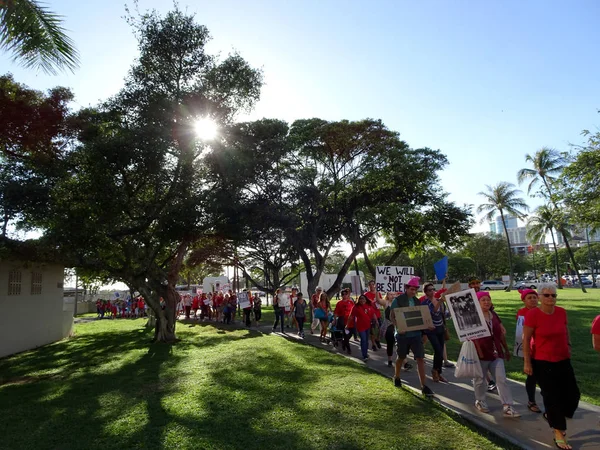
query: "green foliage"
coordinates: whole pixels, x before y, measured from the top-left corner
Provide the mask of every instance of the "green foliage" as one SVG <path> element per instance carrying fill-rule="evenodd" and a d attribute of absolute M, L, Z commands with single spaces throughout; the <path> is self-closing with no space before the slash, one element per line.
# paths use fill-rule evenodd
<path fill-rule="evenodd" d="M 36 226 L 35 216 L 46 214 L 51 190 L 58 179 L 68 173 L 64 161 L 73 135 L 72 126 L 68 104 L 74 97 L 68 89 L 57 87 L 45 93 L 34 90 L 14 81 L 11 74 L 0 76 L 0 213 L 1 235 L 6 237 L 9 223 L 19 228 L 32 228 Z"/>
<path fill-rule="evenodd" d="M 500 235 L 474 234 L 464 239 L 459 255 L 470 258 L 475 265 L 476 275 L 482 279 L 490 279 L 498 278 L 510 272 L 510 266 L 506 250 L 506 243 Z M 461 279 L 465 282 L 465 277 Z"/>
<path fill-rule="evenodd" d="M 574 155 L 569 165 L 565 167 L 561 181 L 563 185 L 561 196 L 577 222 L 595 228 L 600 228 L 600 205 L 598 201 L 600 197 L 600 183 L 598 175 L 600 171 L 600 132 L 592 133 L 584 130 L 584 134 L 588 139 L 587 144 Z"/>
<path fill-rule="evenodd" d="M 79 64 L 79 57 L 73 42 L 66 34 L 62 25 L 62 17 L 51 11 L 40 3 L 32 0 L 7 0 L 0 3 L 0 48 L 11 53 L 14 60 L 20 62 L 27 68 L 36 68 L 53 75 L 60 71 L 68 70 L 73 71 Z"/>

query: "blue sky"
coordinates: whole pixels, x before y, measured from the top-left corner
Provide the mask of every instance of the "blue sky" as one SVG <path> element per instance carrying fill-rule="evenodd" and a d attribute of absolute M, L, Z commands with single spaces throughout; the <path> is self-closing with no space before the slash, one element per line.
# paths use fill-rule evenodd
<path fill-rule="evenodd" d="M 424 146 L 439 149 L 447 155 L 451 163 L 442 175 L 443 186 L 457 203 L 479 204 L 478 192 L 500 181 L 516 182 L 516 171 L 524 166 L 524 155 L 545 146 L 567 151 L 570 143 L 581 143 L 581 129 L 594 129 L 600 122 L 600 82 L 600 61 L 595 55 L 600 39 L 599 17 L 600 1 L 432 1 L 259 1 L 223 0 L 217 1 L 180 0 L 181 7 L 196 13 L 197 21 L 207 26 L 213 37 L 208 49 L 225 54 L 237 49 L 252 65 L 263 68 L 266 82 L 260 102 L 249 118 L 274 117 L 290 120 L 317 116 L 328 120 L 380 118 L 415 148 Z M 90 1 L 60 0 L 48 2 L 51 9 L 65 16 L 66 25 L 81 54 L 81 67 L 74 74 L 51 76 L 24 70 L 9 61 L 7 54 L 0 55 L 0 72 L 12 72 L 18 81 L 42 90 L 59 84 L 74 89 L 77 105 L 88 106 L 117 92 L 136 53 L 136 41 L 124 19 L 123 0 Z M 172 4 L 153 0 L 140 0 L 140 8 L 167 11 Z"/>

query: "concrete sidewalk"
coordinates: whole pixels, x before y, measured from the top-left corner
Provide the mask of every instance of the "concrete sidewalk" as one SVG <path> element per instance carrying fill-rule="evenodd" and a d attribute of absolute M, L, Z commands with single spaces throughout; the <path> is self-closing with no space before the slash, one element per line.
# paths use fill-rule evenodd
<path fill-rule="evenodd" d="M 428 386 L 435 392 L 435 401 L 469 421 L 525 449 L 554 449 L 553 433 L 540 413 L 533 413 L 527 409 L 527 398 L 524 383 L 509 380 L 516 408 L 523 416 L 517 419 L 503 418 L 502 407 L 499 397 L 496 393 L 488 393 L 488 403 L 491 413 L 481 413 L 474 406 L 474 394 L 471 381 L 467 379 L 458 379 L 454 377 L 454 369 L 445 369 L 443 374 L 449 383 L 434 383 L 431 378 L 432 358 L 426 354 L 426 370 Z M 600 408 L 581 401 L 573 419 L 568 421 L 567 440 L 574 449 L 600 449 Z M 387 357 L 385 346 L 376 352 L 369 350 L 369 359 L 366 363 L 361 360 L 359 344 L 351 340 L 353 359 L 390 379 L 394 373 L 393 368 L 387 366 Z M 285 334 L 273 333 L 293 340 L 301 340 L 318 348 L 342 355 L 340 346 L 338 351 L 332 344 L 321 343 L 318 334 L 310 335 L 307 330 L 305 339 L 298 338 L 297 333 L 289 331 Z M 403 371 L 401 376 L 404 384 L 420 393 L 420 386 L 415 363 L 412 360 L 414 368 L 407 372 Z M 543 401 L 538 389 L 536 399 L 539 405 L 543 410 Z M 260 332 L 271 333 L 271 326 L 260 326 Z"/>

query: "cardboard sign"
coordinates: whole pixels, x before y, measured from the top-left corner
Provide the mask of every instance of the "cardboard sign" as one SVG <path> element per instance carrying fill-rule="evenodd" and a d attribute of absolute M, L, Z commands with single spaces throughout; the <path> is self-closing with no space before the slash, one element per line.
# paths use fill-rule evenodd
<path fill-rule="evenodd" d="M 414 275 L 414 267 L 396 266 L 376 266 L 376 292 L 404 292 L 404 286 Z"/>
<path fill-rule="evenodd" d="M 249 297 L 247 292 L 241 292 L 237 294 L 238 304 L 241 309 L 250 308 L 251 306 Z"/>
<path fill-rule="evenodd" d="M 446 302 L 451 314 L 456 332 L 461 342 L 480 338 L 490 336 L 490 332 L 482 311 L 474 289 L 469 289 L 450 294 L 445 293 Z"/>
<path fill-rule="evenodd" d="M 394 312 L 397 330 L 402 333 L 409 331 L 415 331 L 427 329 L 434 327 L 429 308 L 428 306 L 425 305 L 421 306 L 394 308 Z"/>

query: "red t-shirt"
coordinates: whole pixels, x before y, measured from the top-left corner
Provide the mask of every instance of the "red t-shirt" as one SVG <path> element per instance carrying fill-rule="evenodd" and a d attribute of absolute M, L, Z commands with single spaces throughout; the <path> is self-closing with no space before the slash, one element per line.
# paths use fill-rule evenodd
<path fill-rule="evenodd" d="M 352 308 L 350 315 L 354 320 L 354 324 L 358 332 L 369 330 L 371 326 L 371 319 L 373 319 L 375 315 L 375 309 L 367 303 L 363 305 L 357 304 Z"/>
<path fill-rule="evenodd" d="M 593 334 L 600 335 L 600 315 L 598 315 L 594 320 L 592 324 L 592 326 L 591 333 Z"/>
<path fill-rule="evenodd" d="M 341 300 L 337 303 L 334 311 L 334 315 L 338 317 L 344 317 L 344 325 L 346 325 L 349 317 L 351 313 L 354 306 L 354 302 L 349 299 L 347 300 Z"/>
<path fill-rule="evenodd" d="M 568 345 L 567 317 L 565 309 L 560 307 L 555 307 L 554 314 L 546 314 L 539 308 L 534 308 L 528 311 L 525 317 L 525 325 L 534 329 L 532 337 L 535 343 L 535 359 L 552 362 L 562 361 L 570 358 L 570 349 Z"/>
<path fill-rule="evenodd" d="M 199 300 L 198 296 L 196 296 L 193 298 L 192 305 L 192 309 L 198 309 L 199 307 Z"/>
<path fill-rule="evenodd" d="M 363 294 L 371 301 L 371 305 L 375 311 L 376 317 L 379 319 L 381 316 L 381 312 L 375 299 L 376 299 L 376 293 L 378 299 L 381 299 L 381 294 L 377 292 L 374 292 L 368 291 Z"/>

